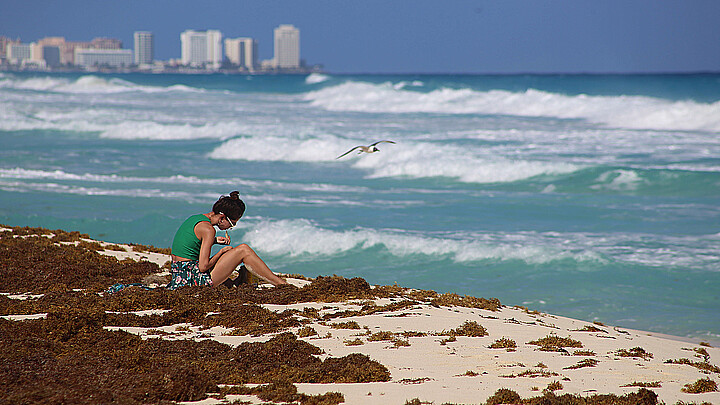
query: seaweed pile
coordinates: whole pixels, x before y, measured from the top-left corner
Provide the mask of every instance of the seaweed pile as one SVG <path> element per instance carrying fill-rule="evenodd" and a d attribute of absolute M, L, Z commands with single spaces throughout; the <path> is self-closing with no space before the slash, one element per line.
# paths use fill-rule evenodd
<path fill-rule="evenodd" d="M 391 377 L 387 367 L 362 354 L 354 353 L 340 358 L 328 357 L 321 361 L 319 348 L 299 339 L 291 330 L 312 335 L 304 326 L 312 322 L 400 310 L 421 304 L 437 306 L 461 306 L 497 311 L 502 307 L 499 300 L 470 297 L 390 286 L 371 286 L 362 278 L 318 277 L 302 288 L 286 286 L 259 290 L 248 284 L 227 288 L 184 287 L 173 291 L 130 287 L 112 294 L 107 293 L 108 287 L 116 283 L 137 283 L 162 271 L 157 265 L 148 261 L 122 260 L 99 254 L 100 246 L 78 232 L 0 226 L 0 267 L 4 281 L 0 287 L 0 315 L 48 314 L 43 317 L 18 321 L 0 319 L 0 386 L 4 387 L 0 403 L 160 403 L 201 400 L 209 397 L 222 398 L 230 394 L 252 394 L 265 401 L 310 404 L 335 404 L 345 401 L 342 394 L 333 392 L 314 396 L 298 394 L 294 383 L 353 383 L 389 381 Z M 216 326 L 228 327 L 233 335 L 274 336 L 265 342 L 243 343 L 234 347 L 200 336 L 195 339 L 168 339 L 152 336 L 151 329 L 180 324 L 189 325 L 201 331 Z M 266 309 L 261 304 L 289 304 L 309 302 L 344 302 L 360 299 L 361 308 L 322 315 L 311 308 L 278 312 Z M 609 397 L 606 402 L 572 402 L 584 398 L 570 395 L 556 397 L 549 391 L 538 404 L 624 403 Z M 487 332 L 473 321 L 445 333 L 450 341 L 456 336 L 485 336 Z M 558 350 L 571 345 L 559 338 L 537 344 Z M 144 337 L 116 329 L 119 327 L 151 328 Z M 134 245 L 133 250 L 165 252 L 157 248 Z M 34 294 L 27 299 L 11 299 L 8 294 Z M 378 305 L 372 300 L 391 297 L 391 304 Z M 394 334 L 388 338 L 401 345 L 404 340 Z M 135 311 L 162 310 L 141 316 Z M 337 322 L 338 327 L 354 327 L 348 322 Z M 643 387 L 638 395 L 649 396 Z M 244 384 L 266 384 L 250 388 Z"/>
<path fill-rule="evenodd" d="M 13 231 L 0 232 L 0 255 L 3 267 L 3 282 L 0 286 L 0 291 L 9 293 L 31 291 L 38 293 L 57 291 L 63 292 L 75 288 L 100 289 L 106 288 L 118 279 L 123 279 L 137 283 L 142 277 L 158 271 L 157 266 L 146 261 L 138 262 L 129 259 L 119 262 L 114 258 L 100 255 L 95 251 L 96 247 L 91 244 L 80 244 L 82 238 L 90 238 L 78 232 L 51 231 L 41 228 L 29 228 L 13 228 Z M 69 242 L 78 242 L 77 246 Z"/>
<path fill-rule="evenodd" d="M 522 399 L 518 393 L 508 389 L 500 389 L 486 401 L 486 405 L 512 404 L 533 405 L 552 405 L 556 404 L 561 405 L 654 405 L 658 404 L 657 395 L 653 392 L 642 387 L 637 393 L 630 393 L 620 396 L 613 394 L 600 395 L 595 394 L 585 397 L 570 394 L 556 395 L 550 390 L 546 390 L 542 396 L 535 397 L 526 399 Z"/>
<path fill-rule="evenodd" d="M 156 264 L 144 261 L 122 260 L 98 254 L 96 245 L 81 242 L 87 235 L 34 228 L 14 228 L 0 233 L 0 266 L 5 281 L 0 287 L 0 292 L 40 294 L 35 298 L 20 300 L 0 295 L 0 315 L 47 314 L 44 318 L 19 321 L 0 320 L 0 340 L 5 348 L 0 353 L 0 384 L 5 388 L 0 402 L 13 403 L 157 403 L 198 400 L 222 391 L 217 384 L 275 383 L 269 388 L 247 392 L 271 398 L 285 396 L 272 391 L 273 387 L 288 395 L 288 384 L 304 382 L 312 383 L 389 381 L 390 375 L 386 367 L 359 353 L 339 358 L 318 359 L 321 349 L 300 340 L 286 329 L 302 325 L 297 311 L 272 312 L 262 307 L 260 303 L 288 303 L 376 297 L 365 280 L 334 277 L 321 278 L 303 289 L 292 287 L 259 290 L 246 285 L 231 289 L 190 287 L 174 291 L 127 288 L 115 294 L 103 293 L 114 282 L 133 283 L 162 270 Z M 145 339 L 121 330 L 108 330 L 108 326 L 157 328 L 182 323 L 206 328 L 217 326 L 233 328 L 233 334 L 244 335 L 278 334 L 264 343 L 244 343 L 234 348 L 210 339 L 188 340 Z M 300 395 L 296 392 L 290 396 L 301 403 L 337 403 L 343 401 L 342 394 L 332 393 L 321 396 Z M 130 312 L 156 309 L 169 311 L 141 317 Z M 378 290 L 380 295 L 391 295 L 388 291 Z"/>

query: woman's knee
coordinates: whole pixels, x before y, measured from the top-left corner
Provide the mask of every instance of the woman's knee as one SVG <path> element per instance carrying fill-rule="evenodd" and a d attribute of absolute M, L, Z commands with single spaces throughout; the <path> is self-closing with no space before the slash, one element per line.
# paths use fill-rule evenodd
<path fill-rule="evenodd" d="M 246 257 L 247 255 L 254 254 L 254 252 L 250 246 L 246 244 L 241 244 L 232 249 L 235 251 L 243 257 Z"/>

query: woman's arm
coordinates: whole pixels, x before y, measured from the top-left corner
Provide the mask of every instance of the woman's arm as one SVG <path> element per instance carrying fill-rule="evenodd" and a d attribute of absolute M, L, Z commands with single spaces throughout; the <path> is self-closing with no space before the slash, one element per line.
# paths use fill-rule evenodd
<path fill-rule="evenodd" d="M 208 222 L 203 221 L 196 225 L 194 230 L 196 235 L 201 241 L 198 263 L 199 271 L 204 273 L 210 271 L 215 265 L 222 254 L 231 249 L 230 246 L 223 247 L 218 253 L 211 257 L 210 255 L 212 246 L 216 241 L 216 236 L 215 228 Z"/>

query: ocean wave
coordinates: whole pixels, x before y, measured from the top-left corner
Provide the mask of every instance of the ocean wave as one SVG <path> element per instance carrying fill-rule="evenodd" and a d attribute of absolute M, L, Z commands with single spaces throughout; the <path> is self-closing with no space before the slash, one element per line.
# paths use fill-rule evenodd
<path fill-rule="evenodd" d="M 501 183 L 518 181 L 540 176 L 554 176 L 566 174 L 580 170 L 582 166 L 569 163 L 522 159 L 510 159 L 497 156 L 492 157 L 455 145 L 438 145 L 418 143 L 414 143 L 407 145 L 402 145 L 402 150 L 392 153 L 371 155 L 366 158 L 356 160 L 353 166 L 371 171 L 370 178 L 395 177 L 426 178 L 433 177 L 446 177 L 469 183 Z"/>
<path fill-rule="evenodd" d="M 124 183 L 143 182 L 167 184 L 169 183 L 182 184 L 202 184 L 206 185 L 215 184 L 227 184 L 230 180 L 208 179 L 202 179 L 192 176 L 184 176 L 180 175 L 156 177 L 144 178 L 146 177 L 121 176 L 114 174 L 93 174 L 89 173 L 81 174 L 69 173 L 62 170 L 39 170 L 19 168 L 12 168 L 8 169 L 0 169 L 0 178 L 29 179 L 45 179 L 75 181 L 110 183 Z M 236 178 L 231 181 L 236 181 Z"/>
<path fill-rule="evenodd" d="M 597 184 L 590 185 L 590 189 L 601 190 L 626 191 L 636 190 L 641 185 L 647 183 L 647 180 L 643 179 L 635 170 L 625 170 L 619 169 L 602 173 L 596 180 Z"/>
<path fill-rule="evenodd" d="M 603 261 L 602 257 L 590 251 L 571 251 L 566 248 L 527 242 L 532 239 L 537 239 L 536 235 L 511 235 L 503 240 L 492 241 L 464 238 L 441 237 L 413 234 L 406 231 L 378 230 L 361 228 L 343 231 L 336 231 L 322 228 L 304 219 L 263 221 L 249 227 L 243 239 L 256 249 L 271 255 L 296 257 L 305 255 L 314 256 L 333 256 L 345 254 L 358 250 L 362 251 L 379 247 L 398 257 L 417 256 L 431 256 L 437 259 L 447 258 L 460 263 L 490 260 L 518 260 L 531 264 L 539 264 L 568 259 L 580 261 Z"/>
<path fill-rule="evenodd" d="M 203 193 L 196 193 L 180 191 L 173 191 L 145 188 L 124 189 L 95 187 L 47 182 L 41 183 L 33 183 L 10 181 L 0 181 L 0 190 L 11 192 L 36 192 L 49 193 L 70 194 L 86 196 L 109 196 L 143 198 L 170 199 L 176 199 L 191 203 L 207 203 L 217 198 L 217 194 Z"/>
<path fill-rule="evenodd" d="M 697 166 L 693 170 L 664 166 L 649 167 L 641 166 L 628 166 L 601 165 L 589 167 L 561 178 L 550 179 L 546 181 L 532 182 L 534 186 L 544 186 L 544 192 L 620 194 L 656 196 L 677 196 L 681 195 L 687 198 L 710 197 L 717 195 L 718 173 L 712 166 L 701 171 Z"/>
<path fill-rule="evenodd" d="M 455 145 L 441 145 L 428 142 L 417 142 L 407 141 L 394 145 L 381 146 L 393 152 L 365 155 L 359 158 L 352 154 L 339 161 L 335 158 L 360 141 L 353 141 L 330 136 L 322 138 L 300 139 L 291 139 L 276 137 L 245 137 L 228 140 L 211 152 L 208 156 L 215 159 L 238 159 L 254 161 L 317 162 L 343 164 L 349 164 L 354 167 L 369 172 L 368 178 L 399 177 L 419 178 L 440 177 L 454 178 L 461 182 L 480 183 L 512 182 L 542 175 L 552 175 L 565 174 L 579 170 L 582 166 L 560 162 L 516 160 L 484 156 L 479 152 Z"/>
<path fill-rule="evenodd" d="M 172 124 L 142 121 L 131 121 L 113 125 L 103 129 L 100 135 L 101 137 L 127 140 L 138 139 L 167 140 L 187 140 L 205 138 L 213 138 L 226 139 L 238 135 L 241 125 L 236 122 L 227 122 L 209 123 L 201 125 L 183 124 Z"/>
<path fill-rule="evenodd" d="M 641 96 L 612 96 L 566 95 L 530 89 L 524 92 L 513 92 L 502 90 L 478 91 L 470 89 L 458 89 L 442 88 L 426 93 L 406 90 L 407 85 L 388 83 L 377 84 L 351 81 L 341 84 L 306 93 L 304 99 L 315 106 L 333 111 L 387 113 L 493 114 L 533 117 L 547 117 L 565 119 L 580 119 L 613 127 L 635 129 L 720 131 L 720 102 L 702 103 L 691 101 L 671 101 Z"/>
<path fill-rule="evenodd" d="M 298 162 L 318 162 L 331 161 L 335 158 L 327 152 L 337 147 L 336 140 L 330 138 L 294 139 L 282 137 L 269 136 L 267 137 L 244 137 L 228 140 L 210 152 L 209 157 L 213 159 L 236 159 L 252 161 L 275 161 Z"/>
<path fill-rule="evenodd" d="M 316 73 L 312 73 L 305 78 L 305 83 L 308 84 L 316 84 L 324 82 L 330 80 L 330 76 L 324 74 Z"/>
<path fill-rule="evenodd" d="M 367 187 L 341 185 L 322 183 L 291 183 L 267 180 L 255 181 L 236 177 L 228 178 L 201 178 L 194 176 L 187 176 L 181 175 L 150 177 L 122 176 L 114 174 L 96 174 L 88 173 L 80 174 L 70 173 L 60 170 L 39 170 L 19 168 L 11 168 L 7 169 L 0 169 L 0 178 L 9 179 L 39 180 L 76 181 L 104 183 L 147 183 L 208 186 L 239 186 L 266 189 L 273 189 L 310 192 L 335 193 L 364 193 L 369 191 Z"/>
<path fill-rule="evenodd" d="M 236 121 L 221 121 L 209 123 L 182 123 L 182 120 L 191 118 L 166 116 L 159 112 L 154 114 L 158 120 L 149 119 L 144 112 L 116 110 L 108 108 L 96 108 L 61 110 L 55 110 L 51 108 L 38 109 L 31 115 L 26 112 L 21 111 L 21 107 L 16 106 L 11 102 L 0 102 L 0 130 L 7 131 L 36 130 L 50 130 L 80 132 L 97 132 L 100 137 L 107 138 L 130 140 L 140 139 L 163 140 L 183 140 L 209 138 L 226 139 L 239 135 L 246 126 Z M 175 122 L 160 122 L 161 118 Z"/>
<path fill-rule="evenodd" d="M 131 92 L 158 93 L 159 92 L 203 92 L 204 90 L 198 89 L 183 85 L 174 85 L 166 87 L 156 86 L 144 86 L 133 83 L 117 78 L 113 78 L 107 79 L 92 75 L 86 75 L 73 80 L 63 78 L 49 77 L 34 77 L 22 79 L 13 77 L 0 77 L 0 88 L 5 88 L 59 93 L 82 94 L 92 93 L 93 94 L 109 94 Z"/>
<path fill-rule="evenodd" d="M 415 81 L 401 81 L 397 83 L 393 84 L 393 88 L 397 90 L 401 90 L 410 87 L 422 87 L 425 85 L 424 82 L 417 80 L 413 80 Z"/>
<path fill-rule="evenodd" d="M 277 207 L 296 207 L 303 205 L 370 207 L 381 204 L 401 208 L 416 204 L 412 201 L 394 201 L 389 203 L 383 200 L 367 199 L 360 201 L 343 198 L 336 194 L 350 190 L 354 192 L 362 192 L 362 188 L 323 184 L 277 183 L 269 185 L 264 182 L 251 182 L 234 179 L 203 180 L 190 177 L 176 176 L 146 179 L 129 177 L 93 175 L 88 174 L 79 176 L 60 172 L 54 173 L 35 173 L 29 171 L 16 175 L 0 174 L 0 190 L 20 193 L 35 192 L 89 196 L 106 196 L 159 199 L 178 199 L 192 203 L 212 204 L 222 191 L 208 192 L 206 186 L 211 185 L 220 190 L 231 188 L 241 188 L 243 192 L 243 199 L 254 204 L 265 204 Z M 157 184 L 155 187 L 133 187 L 136 183 Z M 17 181 L 17 179 L 35 179 L 52 180 L 40 182 Z M 195 191 L 188 191 L 187 185 L 202 185 Z M 104 183 L 123 183 L 122 188 L 115 185 L 103 187 Z M 318 194 L 298 195 L 297 191 Z M 167 185 L 178 185 L 173 188 Z"/>
<path fill-rule="evenodd" d="M 402 259 L 430 257 L 424 260 L 451 260 L 457 263 L 518 260 L 530 265 L 541 265 L 568 260 L 585 264 L 578 267 L 559 266 L 557 271 L 566 271 L 571 268 L 585 272 L 597 271 L 609 264 L 625 265 L 632 264 L 659 268 L 716 272 L 720 263 L 720 255 L 717 250 L 718 235 L 676 236 L 612 233 L 536 232 L 488 232 L 422 233 L 403 230 L 358 228 L 347 230 L 334 230 L 325 228 L 305 219 L 279 220 L 260 219 L 254 223 L 245 223 L 243 240 L 264 254 L 294 258 L 301 260 L 343 256 L 364 253 L 370 250 L 382 249 L 391 255 Z"/>

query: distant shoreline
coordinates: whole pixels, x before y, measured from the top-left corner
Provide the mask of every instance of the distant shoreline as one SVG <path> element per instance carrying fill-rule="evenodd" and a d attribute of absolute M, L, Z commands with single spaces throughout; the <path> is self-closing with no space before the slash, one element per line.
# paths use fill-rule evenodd
<path fill-rule="evenodd" d="M 70 68 L 41 69 L 29 68 L 17 68 L 6 65 L 0 65 L 0 72 L 49 73 L 126 74 L 172 74 L 195 75 L 233 75 L 256 76 L 291 75 L 305 75 L 315 73 L 342 76 L 364 75 L 379 76 L 440 76 L 444 75 L 461 76 L 573 76 L 581 77 L 586 76 L 713 76 L 720 75 L 720 70 L 716 71 L 650 72 L 335 72 L 324 70 L 319 67 L 313 67 L 294 69 L 246 71 L 229 69 L 209 70 L 186 68 L 143 69 L 135 68 L 104 68 L 100 69 Z"/>
<path fill-rule="evenodd" d="M 119 73 L 124 74 L 134 73 L 149 74 L 178 74 L 201 75 L 219 74 L 228 75 L 302 75 L 314 73 L 328 73 L 317 67 L 291 69 L 280 69 L 266 70 L 248 71 L 236 69 L 228 69 L 210 70 L 186 68 L 167 68 L 151 69 L 129 68 L 106 68 L 88 69 L 80 67 L 47 69 L 27 68 L 17 68 L 6 65 L 0 65 L 0 72 L 19 72 L 42 73 L 62 73 L 115 74 Z"/>

